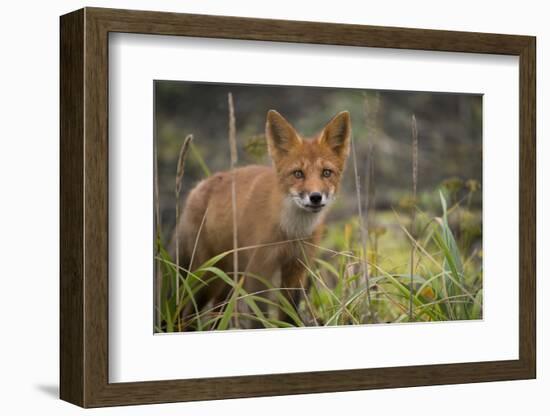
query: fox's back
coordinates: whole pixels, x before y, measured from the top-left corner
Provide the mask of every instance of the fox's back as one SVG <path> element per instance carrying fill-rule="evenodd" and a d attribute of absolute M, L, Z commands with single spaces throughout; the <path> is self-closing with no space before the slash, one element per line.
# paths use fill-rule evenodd
<path fill-rule="evenodd" d="M 218 254 L 233 248 L 233 213 L 232 190 L 233 172 L 227 171 L 217 173 L 197 184 L 188 196 L 180 226 L 180 233 L 187 234 L 188 243 L 193 245 L 199 231 L 200 245 L 213 253 Z M 278 208 L 282 196 L 280 192 L 275 171 L 271 166 L 250 165 L 235 170 L 236 213 L 238 229 L 238 242 L 240 247 L 260 244 L 276 236 L 278 225 Z"/>

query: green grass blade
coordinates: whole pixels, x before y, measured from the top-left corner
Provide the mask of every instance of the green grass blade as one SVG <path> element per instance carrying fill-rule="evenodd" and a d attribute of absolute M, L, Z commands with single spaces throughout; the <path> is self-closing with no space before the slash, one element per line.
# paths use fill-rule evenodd
<path fill-rule="evenodd" d="M 200 152 L 193 142 L 191 142 L 190 145 L 190 149 L 194 159 L 196 161 L 206 177 L 207 177 L 211 176 L 211 172 L 206 163 Z"/>

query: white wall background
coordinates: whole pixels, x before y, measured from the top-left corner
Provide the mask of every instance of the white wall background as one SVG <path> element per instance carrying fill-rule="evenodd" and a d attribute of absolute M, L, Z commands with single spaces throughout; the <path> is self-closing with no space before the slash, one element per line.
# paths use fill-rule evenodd
<path fill-rule="evenodd" d="M 0 344 L 0 409 L 3 414 L 26 414 L 32 412 L 61 415 L 76 414 L 84 411 L 58 400 L 58 179 L 59 148 L 58 143 L 59 38 L 58 16 L 84 6 L 96 6 L 287 19 L 536 35 L 538 44 L 538 129 L 538 307 L 539 359 L 538 380 L 296 396 L 148 406 L 87 411 L 88 414 L 184 414 L 195 415 L 234 414 L 247 415 L 307 414 L 330 415 L 344 411 L 356 413 L 426 415 L 528 414 L 545 416 L 550 410 L 550 363 L 544 352 L 550 332 L 542 330 L 550 311 L 542 301 L 550 295 L 550 285 L 544 284 L 544 275 L 548 272 L 549 260 L 543 256 L 544 244 L 549 241 L 550 227 L 542 214 L 550 205 L 549 192 L 543 193 L 543 183 L 549 179 L 549 170 L 541 165 L 550 160 L 550 146 L 545 140 L 544 120 L 545 104 L 550 101 L 549 66 L 545 65 L 550 53 L 550 28 L 544 2 L 532 0 L 514 1 L 481 1 L 462 0 L 458 2 L 390 0 L 372 3 L 349 0 L 311 2 L 291 0 L 269 2 L 238 0 L 223 3 L 215 0 L 155 1 L 151 0 L 91 1 L 54 0 L 47 2 L 20 1 L 3 4 L 0 20 L 2 59 L 0 63 L 0 187 L 2 199 L 0 206 L 0 321 L 3 329 Z"/>

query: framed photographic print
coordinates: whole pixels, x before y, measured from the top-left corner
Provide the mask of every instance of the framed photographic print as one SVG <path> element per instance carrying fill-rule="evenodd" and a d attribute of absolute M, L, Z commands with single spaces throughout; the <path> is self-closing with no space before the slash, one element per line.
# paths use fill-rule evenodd
<path fill-rule="evenodd" d="M 61 16 L 61 388 L 61 399 L 86 407 L 310 393 L 534 378 L 536 374 L 535 291 L 535 37 L 90 8 Z"/>

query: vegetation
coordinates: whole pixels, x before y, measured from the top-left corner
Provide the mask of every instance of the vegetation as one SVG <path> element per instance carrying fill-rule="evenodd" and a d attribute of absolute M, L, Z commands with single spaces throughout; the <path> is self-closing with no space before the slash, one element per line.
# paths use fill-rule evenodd
<path fill-rule="evenodd" d="M 422 135 L 418 130 L 415 118 L 409 113 L 410 131 L 408 136 L 409 178 L 399 178 L 407 185 L 394 192 L 392 201 L 379 203 L 377 177 L 374 169 L 376 142 L 353 151 L 347 169 L 353 178 L 334 208 L 336 213 L 327 221 L 322 240 L 317 249 L 317 257 L 305 264 L 309 288 L 291 288 L 303 291 L 304 296 L 299 305 L 293 305 L 282 295 L 282 289 L 262 276 L 246 276 L 261 281 L 263 288 L 262 292 L 247 293 L 234 270 L 223 270 L 217 266 L 222 258 L 235 255 L 235 250 L 224 252 L 191 270 L 172 259 L 165 247 L 167 227 L 160 222 L 162 201 L 157 205 L 157 230 L 156 253 L 157 275 L 156 332 L 223 330 L 247 327 L 252 321 L 269 328 L 482 319 L 481 183 L 477 173 L 471 179 L 465 175 L 443 178 L 437 183 L 418 190 L 418 160 L 423 156 Z M 198 143 L 186 138 L 177 164 L 179 173 L 172 171 L 172 184 L 176 183 L 176 205 L 181 203 L 180 193 L 182 184 L 184 157 L 203 178 L 218 170 L 216 166 L 209 166 L 209 159 Z M 211 305 L 200 311 L 195 300 L 199 292 L 217 280 L 221 280 L 232 288 L 230 296 L 220 305 Z M 263 136 L 254 134 L 241 144 L 245 160 L 265 158 Z M 364 98 L 366 126 L 374 110 L 368 98 Z M 235 121 L 233 113 L 229 144 L 235 145 Z M 291 323 L 277 320 L 278 310 L 291 317 Z M 249 250 L 255 247 L 241 247 L 236 250 Z M 234 112 L 232 99 L 229 109 Z M 233 153 L 232 165 L 237 162 Z M 374 126 L 374 132 L 382 130 Z"/>
<path fill-rule="evenodd" d="M 224 252 L 191 271 L 182 266 L 178 269 L 164 248 L 160 247 L 158 259 L 162 272 L 162 294 L 161 325 L 156 331 L 167 332 L 193 329 L 197 330 L 230 329 L 235 321 L 235 302 L 244 302 L 253 314 L 240 313 L 237 320 L 258 320 L 267 328 L 294 326 L 311 326 L 426 321 L 482 319 L 482 287 L 481 250 L 475 250 L 466 257 L 459 248 L 476 230 L 465 229 L 462 240 L 457 241 L 449 224 L 449 218 L 466 214 L 460 203 L 448 208 L 445 193 L 440 189 L 441 217 L 430 217 L 418 209 L 416 228 L 420 231 L 417 238 L 413 238 L 407 226 L 407 220 L 397 212 L 380 214 L 384 218 L 394 217 L 396 226 L 391 228 L 380 225 L 369 231 L 369 248 L 366 253 L 369 272 L 368 287 L 363 279 L 360 266 L 364 257 L 358 239 L 359 229 L 357 217 L 347 222 L 331 225 L 318 249 L 319 256 L 307 267 L 310 286 L 304 299 L 297 308 L 286 300 L 281 291 L 260 276 L 253 276 L 263 282 L 266 291 L 272 292 L 274 300 L 269 300 L 256 293 L 247 293 L 227 272 L 215 267 L 218 261 L 234 251 Z M 182 310 L 194 301 L 195 294 L 216 279 L 220 279 L 232 287 L 235 293 L 223 304 L 202 311 L 194 309 L 194 315 L 186 323 L 180 320 Z M 411 247 L 417 252 L 411 286 L 408 260 Z M 274 318 L 279 308 L 295 320 L 291 325 Z M 265 317 L 258 305 L 261 301 L 269 304 L 270 313 Z M 177 299 L 173 286 L 178 279 L 182 288 Z M 411 300 L 413 304 L 412 315 L 408 312 Z M 368 290 L 371 295 L 370 299 L 365 298 Z"/>

